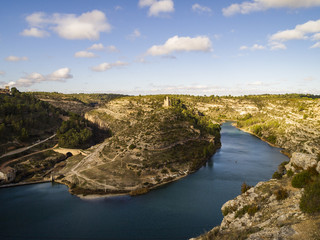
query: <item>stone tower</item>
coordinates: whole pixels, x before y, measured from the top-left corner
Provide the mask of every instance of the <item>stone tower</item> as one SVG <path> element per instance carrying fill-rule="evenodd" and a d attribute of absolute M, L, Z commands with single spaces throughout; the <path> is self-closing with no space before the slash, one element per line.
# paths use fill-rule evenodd
<path fill-rule="evenodd" d="M 171 101 L 167 95 L 166 98 L 165 97 L 163 107 L 166 108 L 170 107 L 171 105 Z"/>

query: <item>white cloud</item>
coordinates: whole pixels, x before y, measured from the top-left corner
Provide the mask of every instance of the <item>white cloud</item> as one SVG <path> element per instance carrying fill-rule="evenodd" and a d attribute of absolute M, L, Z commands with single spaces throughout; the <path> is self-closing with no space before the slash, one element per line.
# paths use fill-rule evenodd
<path fill-rule="evenodd" d="M 320 40 L 320 33 L 317 33 L 312 36 L 312 40 L 316 41 L 319 40 Z"/>
<path fill-rule="evenodd" d="M 109 46 L 106 47 L 106 48 L 108 52 L 119 52 L 119 50 L 115 47 L 117 46 L 111 45 Z"/>
<path fill-rule="evenodd" d="M 105 47 L 102 43 L 97 43 L 99 44 L 94 44 L 88 48 L 86 49 L 90 50 L 101 51 L 105 51 L 105 50 L 109 52 L 119 52 L 119 50 L 115 47 L 117 46 L 111 45 Z"/>
<path fill-rule="evenodd" d="M 320 48 L 320 42 L 318 42 L 316 43 L 309 48 Z"/>
<path fill-rule="evenodd" d="M 127 66 L 128 64 L 128 63 L 120 61 L 118 61 L 114 63 L 102 63 L 97 66 L 92 67 L 91 70 L 97 72 L 102 72 L 110 69 L 114 67 L 118 67 Z"/>
<path fill-rule="evenodd" d="M 24 56 L 22 57 L 13 56 L 9 56 L 4 59 L 7 61 L 17 62 L 20 61 L 27 61 L 28 59 L 28 58 Z"/>
<path fill-rule="evenodd" d="M 249 86 L 261 86 L 265 84 L 261 81 L 256 81 L 254 82 L 248 83 Z"/>
<path fill-rule="evenodd" d="M 194 12 L 201 13 L 210 13 L 212 12 L 211 8 L 204 6 L 201 5 L 197 3 L 193 5 L 192 4 L 192 9 Z"/>
<path fill-rule="evenodd" d="M 241 50 L 251 50 L 253 51 L 258 50 L 262 50 L 266 49 L 266 47 L 261 45 L 255 44 L 254 45 L 250 47 L 246 46 L 242 46 L 238 49 Z"/>
<path fill-rule="evenodd" d="M 296 29 L 292 29 L 292 30 L 279 31 L 278 33 L 272 35 L 270 38 L 271 41 L 283 41 L 294 40 L 305 39 L 305 37 L 304 33 Z"/>
<path fill-rule="evenodd" d="M 61 37 L 67 39 L 73 40 L 74 39 L 85 39 L 94 40 L 99 39 L 100 33 L 104 32 L 108 32 L 111 30 L 111 26 L 108 22 L 106 17 L 104 13 L 98 10 L 93 10 L 93 11 L 84 13 L 79 16 L 72 14 L 63 14 L 57 13 L 50 15 L 41 12 L 37 12 L 30 15 L 25 18 L 31 28 L 29 29 L 25 29 L 22 33 L 22 35 L 27 36 L 32 36 L 37 37 L 44 36 L 48 33 L 44 30 L 52 30 L 56 33 Z"/>
<path fill-rule="evenodd" d="M 23 30 L 20 34 L 23 36 L 35 37 L 42 38 L 46 37 L 50 35 L 47 31 L 38 29 L 39 28 L 31 27 L 33 28 Z"/>
<path fill-rule="evenodd" d="M 117 11 L 124 9 L 120 6 L 118 5 L 113 8 Z"/>
<path fill-rule="evenodd" d="M 47 81 L 58 81 L 63 82 L 73 77 L 70 73 L 70 69 L 68 68 L 61 68 L 50 74 L 46 76 L 36 72 L 30 74 L 17 80 L 16 82 L 9 82 L 8 84 L 9 86 L 20 87 L 29 87 L 37 83 L 39 83 Z"/>
<path fill-rule="evenodd" d="M 47 79 L 51 81 L 64 81 L 64 79 L 69 79 L 73 77 L 70 73 L 70 69 L 68 68 L 62 68 L 60 69 L 59 69 L 52 73 L 48 75 Z"/>
<path fill-rule="evenodd" d="M 128 34 L 128 39 L 132 40 L 136 40 L 135 39 L 140 37 L 141 35 L 141 31 L 140 33 L 139 29 L 135 29 L 129 36 Z"/>
<path fill-rule="evenodd" d="M 235 3 L 236 4 L 232 4 L 226 8 L 223 8 L 222 11 L 224 16 L 230 16 L 238 13 L 245 14 L 246 14 L 257 11 L 263 11 L 272 8 L 308 8 L 313 7 L 320 6 L 320 0 L 253 0 L 251 1 L 246 1 L 239 4 Z"/>
<path fill-rule="evenodd" d="M 315 21 L 312 20 L 305 23 L 304 24 L 296 25 L 294 29 L 289 29 L 282 31 L 280 31 L 270 36 L 269 41 L 271 46 L 272 45 L 277 46 L 281 46 L 281 42 L 283 42 L 291 40 L 299 40 L 310 39 L 316 41 L 320 40 L 320 19 Z M 315 48 L 318 46 L 317 43 L 310 47 Z M 282 43 L 282 49 L 285 49 L 285 47 Z M 313 37 L 308 35 L 313 34 Z"/>
<path fill-rule="evenodd" d="M 255 44 L 250 48 L 253 50 L 263 50 L 266 48 L 264 46 L 256 44 Z"/>
<path fill-rule="evenodd" d="M 162 45 L 155 45 L 148 49 L 147 54 L 148 55 L 156 56 L 163 55 L 167 55 L 173 52 L 178 52 L 187 51 L 185 52 L 194 51 L 198 51 L 207 52 L 212 51 L 211 42 L 209 38 L 205 36 L 199 36 L 194 38 L 174 36 L 174 37 L 170 38 Z"/>
<path fill-rule="evenodd" d="M 282 43 L 278 42 L 273 41 L 275 42 L 269 42 L 270 49 L 273 50 L 284 50 L 288 48 Z"/>
<path fill-rule="evenodd" d="M 159 16 L 160 13 L 167 13 L 174 12 L 174 5 L 173 0 L 139 0 L 139 7 L 143 8 L 144 7 L 149 7 L 148 16 Z"/>
<path fill-rule="evenodd" d="M 5 72 L 4 71 L 0 71 L 0 76 L 4 76 L 5 74 Z"/>
<path fill-rule="evenodd" d="M 86 51 L 79 51 L 75 53 L 74 56 L 74 57 L 79 58 L 93 58 L 97 56 L 94 54 L 94 53 Z"/>
<path fill-rule="evenodd" d="M 41 28 L 45 26 L 44 25 L 48 24 L 50 21 L 45 13 L 41 12 L 36 12 L 26 17 L 26 20 L 30 26 Z"/>
<path fill-rule="evenodd" d="M 87 49 L 90 50 L 95 50 L 100 51 L 105 50 L 105 48 L 103 44 L 101 43 L 97 43 L 99 44 L 94 44 Z"/>

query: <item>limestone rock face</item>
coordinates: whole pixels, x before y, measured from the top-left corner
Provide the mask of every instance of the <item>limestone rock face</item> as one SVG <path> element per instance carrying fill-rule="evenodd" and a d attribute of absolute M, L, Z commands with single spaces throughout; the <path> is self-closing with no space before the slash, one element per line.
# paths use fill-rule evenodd
<path fill-rule="evenodd" d="M 279 180 L 272 179 L 266 182 L 261 182 L 244 193 L 238 196 L 234 199 L 227 202 L 222 206 L 222 211 L 224 215 L 221 225 L 216 227 L 205 235 L 199 237 L 197 240 L 208 239 L 222 240 L 229 239 L 239 239 L 238 236 L 246 236 L 246 239 L 254 240 L 267 239 L 297 239 L 305 229 L 305 223 L 311 219 L 309 215 L 304 214 L 300 209 L 299 203 L 304 189 L 291 188 L 291 178 L 286 178 Z M 288 198 L 277 200 L 277 191 L 281 189 L 288 193 Z M 309 238 L 302 238 L 303 239 L 311 239 Z"/>
<path fill-rule="evenodd" d="M 320 167 L 318 163 L 317 163 L 316 156 L 309 154 L 295 152 L 292 154 L 292 158 L 290 160 L 289 164 L 288 164 L 285 166 L 287 170 L 290 170 L 295 171 L 295 167 L 297 167 L 301 168 L 305 170 L 311 167 L 317 166 L 317 164 L 318 164 L 317 171 L 320 172 Z"/>
<path fill-rule="evenodd" d="M 317 172 L 319 172 L 320 174 L 320 161 L 319 161 L 316 168 Z"/>

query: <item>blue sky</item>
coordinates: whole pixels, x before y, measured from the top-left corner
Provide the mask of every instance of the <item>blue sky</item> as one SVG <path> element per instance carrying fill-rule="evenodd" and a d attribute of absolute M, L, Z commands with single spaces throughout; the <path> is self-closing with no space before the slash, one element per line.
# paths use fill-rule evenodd
<path fill-rule="evenodd" d="M 0 86 L 11 85 L 23 91 L 54 91 L 68 93 L 80 92 L 93 93 L 155 94 L 162 93 L 172 93 L 202 95 L 233 95 L 275 93 L 305 93 L 320 94 L 320 0 L 249 0 L 245 1 L 227 0 L 223 1 L 187 0 L 128 0 L 88 1 L 80 0 L 56 1 L 24 0 L 1 1 L 0 16 Z"/>

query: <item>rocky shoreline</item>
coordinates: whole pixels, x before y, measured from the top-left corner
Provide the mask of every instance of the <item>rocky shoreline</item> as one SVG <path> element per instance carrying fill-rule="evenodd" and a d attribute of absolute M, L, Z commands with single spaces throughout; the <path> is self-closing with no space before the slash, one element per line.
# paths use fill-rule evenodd
<path fill-rule="evenodd" d="M 215 227 L 207 233 L 196 238 L 192 238 L 193 240 L 218 239 L 216 240 L 233 239 L 247 239 L 251 240 L 266 239 L 320 239 L 320 214 L 307 214 L 302 212 L 300 208 L 300 200 L 304 190 L 303 188 L 295 188 L 291 186 L 292 176 L 285 175 L 280 179 L 272 179 L 268 181 L 259 183 L 234 199 L 227 202 L 221 208 L 224 217 L 220 225 Z M 289 163 L 285 165 L 286 171 L 290 170 L 296 172 L 309 169 L 313 167 L 320 173 L 320 161 L 317 161 L 316 157 L 312 155 L 303 153 L 293 153 Z"/>

